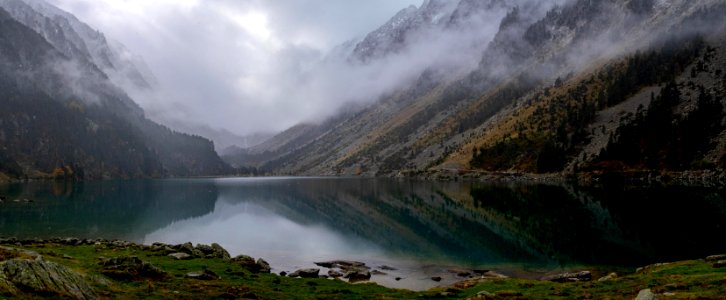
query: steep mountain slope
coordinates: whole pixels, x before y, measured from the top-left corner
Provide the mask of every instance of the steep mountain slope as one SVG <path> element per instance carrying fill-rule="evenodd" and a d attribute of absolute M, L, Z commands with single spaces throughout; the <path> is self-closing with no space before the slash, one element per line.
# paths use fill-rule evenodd
<path fill-rule="evenodd" d="M 3 1 L 0 6 L 0 62 L 3 66 L 0 70 L 0 100 L 4 109 L 0 112 L 0 140 L 2 144 L 0 151 L 0 179 L 63 177 L 88 178 L 181 176 L 221 174 L 228 172 L 228 167 L 215 153 L 211 142 L 200 137 L 176 133 L 145 118 L 143 112 L 124 91 L 113 83 L 108 75 L 97 65 L 83 38 L 70 26 L 71 22 L 59 15 L 44 17 L 23 3 L 15 1 Z M 37 26 L 30 27 L 17 20 L 16 16 Z M 14 15 L 3 9 L 7 4 L 14 8 Z"/>
<path fill-rule="evenodd" d="M 434 20 L 415 16 L 439 15 L 426 10 L 436 1 L 427 1 L 421 8 L 404 10 L 358 45 L 352 55 L 364 63 L 416 44 L 410 37 L 436 26 L 439 34 L 447 34 L 446 28 L 455 24 L 457 30 L 475 25 L 486 12 L 505 10 L 500 16 L 496 35 L 485 43 L 465 45 L 479 49 L 479 65 L 464 73 L 433 67 L 422 73 L 417 80 L 378 102 L 354 113 L 325 123 L 325 130 L 318 130 L 316 135 L 297 140 L 293 132 L 287 132 L 284 140 L 296 140 L 295 147 L 275 146 L 284 150 L 264 159 L 236 162 L 263 168 L 269 172 L 289 174 L 351 174 L 390 175 L 428 171 L 467 170 L 543 172 L 595 170 L 603 166 L 599 161 L 613 161 L 610 157 L 593 158 L 607 144 L 617 144 L 623 132 L 603 144 L 602 132 L 615 133 L 625 122 L 597 134 L 589 127 L 612 115 L 613 108 L 624 103 L 643 103 L 643 115 L 647 104 L 640 93 L 689 74 L 695 64 L 714 66 L 723 54 L 718 37 L 726 28 L 724 19 L 726 3 L 722 1 L 673 1 L 627 0 L 600 1 L 572 0 L 553 7 L 538 1 L 518 1 L 509 7 L 496 0 L 476 6 L 469 1 L 460 1 L 457 6 L 470 8 L 462 11 L 448 6 L 437 11 L 453 22 L 415 22 L 411 20 Z M 723 99 L 723 88 L 716 83 L 722 74 L 718 67 L 701 67 L 714 79 L 708 85 L 702 84 L 710 108 Z M 714 148 L 709 139 L 700 139 L 698 152 L 712 158 L 725 151 Z M 690 162 L 697 155 L 689 155 L 678 158 L 680 166 L 701 167 Z M 688 116 L 688 110 L 678 109 L 688 104 L 672 104 L 676 116 Z M 633 168 L 663 169 L 663 166 L 632 163 Z M 461 22 L 461 11 L 471 12 L 469 21 Z M 693 103 L 690 98 L 678 96 L 677 103 Z M 712 128 L 711 135 L 719 136 L 720 128 Z M 265 152 L 264 146 L 255 149 L 256 154 Z M 720 157 L 716 160 L 706 166 L 719 165 Z M 709 117 L 720 124 L 717 114 Z M 632 139 L 624 145 L 633 148 Z M 707 63 L 704 55 L 714 56 Z M 694 82 L 693 89 L 699 90 L 699 84 Z M 654 146 L 654 152 L 666 146 Z M 684 127 L 676 123 L 674 130 Z"/>
<path fill-rule="evenodd" d="M 4 8 L 17 20 L 41 35 L 58 50 L 68 57 L 77 60 L 83 60 L 92 63 L 99 68 L 116 83 L 122 86 L 128 85 L 141 89 L 148 89 L 155 85 L 156 80 L 146 66 L 143 60 L 132 54 L 120 43 L 108 41 L 104 35 L 86 24 L 80 21 L 74 16 L 49 4 L 42 0 L 0 0 L 0 7 Z"/>

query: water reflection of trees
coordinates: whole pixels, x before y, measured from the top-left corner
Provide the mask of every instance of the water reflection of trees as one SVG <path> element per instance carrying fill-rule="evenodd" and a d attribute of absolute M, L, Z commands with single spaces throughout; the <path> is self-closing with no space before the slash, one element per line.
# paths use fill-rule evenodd
<path fill-rule="evenodd" d="M 726 242 L 718 238 L 726 223 L 726 213 L 723 208 L 724 199 L 722 191 L 712 189 L 671 187 L 626 188 L 622 187 L 582 188 L 567 186 L 527 185 L 514 186 L 488 185 L 477 185 L 471 192 L 476 207 L 500 215 L 506 229 L 500 233 L 524 242 L 536 252 L 563 261 L 628 265 L 659 261 L 700 257 L 713 252 L 720 252 L 726 249 Z"/>
<path fill-rule="evenodd" d="M 8 185 L 0 187 L 0 195 L 4 195 L 11 199 L 0 206 L 0 235 L 23 237 L 49 237 L 118 238 L 139 240 L 147 233 L 170 224 L 174 221 L 207 214 L 213 210 L 217 195 L 216 186 L 210 181 L 156 180 L 133 180 L 129 181 L 91 181 L 87 182 L 53 181 Z M 33 200 L 27 204 L 24 199 Z M 12 202 L 18 198 L 21 202 Z"/>

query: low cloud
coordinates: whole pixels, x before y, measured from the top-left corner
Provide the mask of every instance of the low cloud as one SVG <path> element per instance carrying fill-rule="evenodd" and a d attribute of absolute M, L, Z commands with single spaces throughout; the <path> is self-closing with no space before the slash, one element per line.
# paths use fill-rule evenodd
<path fill-rule="evenodd" d="M 349 78 L 355 75 L 334 66 L 321 66 L 331 48 L 353 37 L 360 37 L 383 23 L 398 10 L 412 4 L 419 5 L 421 0 L 332 1 L 314 0 L 299 1 L 295 0 L 273 1 L 252 0 L 246 1 L 218 0 L 214 1 L 178 0 L 145 1 L 141 0 L 120 1 L 50 0 L 48 1 L 76 15 L 79 19 L 102 31 L 111 39 L 118 40 L 133 52 L 142 55 L 158 81 L 158 88 L 153 91 L 130 90 L 129 94 L 142 106 L 150 117 L 163 123 L 196 123 L 241 134 L 283 130 L 297 123 L 322 117 L 334 110 L 341 100 L 336 93 L 328 94 L 325 89 L 342 90 L 348 85 L 345 81 L 323 82 L 326 78 Z M 361 71 L 353 72 L 359 76 L 376 76 L 375 72 Z"/>

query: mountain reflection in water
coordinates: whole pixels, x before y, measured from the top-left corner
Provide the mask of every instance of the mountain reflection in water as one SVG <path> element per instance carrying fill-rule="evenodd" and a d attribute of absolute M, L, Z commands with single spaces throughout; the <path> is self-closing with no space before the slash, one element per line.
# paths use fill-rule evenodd
<path fill-rule="evenodd" d="M 225 178 L 79 182 L 38 182 L 0 186 L 0 194 L 12 199 L 33 199 L 32 203 L 8 201 L 0 205 L 0 235 L 22 237 L 60 237 L 117 238 L 147 243 L 168 242 L 220 243 L 234 255 L 243 253 L 267 259 L 278 269 L 311 266 L 312 261 L 328 259 L 356 259 L 381 262 L 416 261 L 474 267 L 486 267 L 510 264 L 540 268 L 564 267 L 574 265 L 636 266 L 659 261 L 693 258 L 726 250 L 726 242 L 721 237 L 726 224 L 726 203 L 722 188 L 631 187 L 587 188 L 570 186 L 449 182 L 430 182 L 411 180 L 343 178 Z"/>

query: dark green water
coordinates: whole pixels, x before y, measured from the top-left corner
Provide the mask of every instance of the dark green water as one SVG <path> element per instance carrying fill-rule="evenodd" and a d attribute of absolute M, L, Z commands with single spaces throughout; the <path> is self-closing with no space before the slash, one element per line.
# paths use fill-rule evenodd
<path fill-rule="evenodd" d="M 726 251 L 726 192 L 719 188 L 584 188 L 525 184 L 443 183 L 388 179 L 278 178 L 246 179 L 230 178 L 83 182 L 79 183 L 44 182 L 0 186 L 0 195 L 10 198 L 0 205 L 0 235 L 25 238 L 46 237 L 116 238 L 148 243 L 159 241 L 173 243 L 191 241 L 197 243 L 219 242 L 234 254 L 244 253 L 269 259 L 278 270 L 304 266 L 315 260 L 344 258 L 391 264 L 402 261 L 424 261 L 428 264 L 446 264 L 475 267 L 503 265 L 517 265 L 535 268 L 565 268 L 578 265 L 637 266 L 654 262 L 695 258 Z"/>

